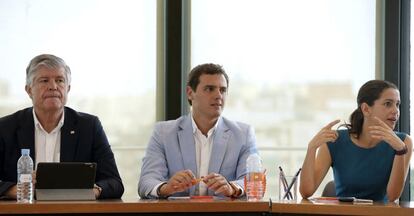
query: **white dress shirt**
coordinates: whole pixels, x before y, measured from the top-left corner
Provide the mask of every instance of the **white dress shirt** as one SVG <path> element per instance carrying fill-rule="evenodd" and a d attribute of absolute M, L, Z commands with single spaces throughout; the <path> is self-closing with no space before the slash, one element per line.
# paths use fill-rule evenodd
<path fill-rule="evenodd" d="M 49 133 L 45 131 L 43 127 L 37 118 L 37 117 L 33 108 L 33 113 L 35 133 L 35 155 L 36 167 L 39 162 L 60 162 L 60 155 L 61 133 L 61 128 L 64 122 L 64 111 L 61 118 L 59 121 L 57 126 Z"/>
<path fill-rule="evenodd" d="M 209 165 L 212 146 L 215 133 L 214 133 L 217 127 L 220 117 L 214 126 L 207 132 L 207 136 L 203 135 L 201 131 L 198 128 L 192 116 L 193 135 L 195 142 L 196 157 L 197 169 L 196 178 L 200 178 L 208 175 Z M 207 195 L 208 188 L 206 184 L 202 181 L 196 186 L 195 195 Z"/>

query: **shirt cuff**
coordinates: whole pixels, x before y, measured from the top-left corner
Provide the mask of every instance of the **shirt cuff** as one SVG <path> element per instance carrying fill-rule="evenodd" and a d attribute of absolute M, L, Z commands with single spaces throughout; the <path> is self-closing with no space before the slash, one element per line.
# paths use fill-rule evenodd
<path fill-rule="evenodd" d="M 153 197 L 159 198 L 157 191 L 158 187 L 159 187 L 163 184 L 167 182 L 162 182 L 158 184 L 151 190 L 150 196 L 151 195 Z"/>
<path fill-rule="evenodd" d="M 229 182 L 230 184 L 236 191 L 235 195 L 231 196 L 237 198 L 239 197 L 242 197 L 244 195 L 244 191 L 242 187 L 236 183 L 234 182 Z"/>

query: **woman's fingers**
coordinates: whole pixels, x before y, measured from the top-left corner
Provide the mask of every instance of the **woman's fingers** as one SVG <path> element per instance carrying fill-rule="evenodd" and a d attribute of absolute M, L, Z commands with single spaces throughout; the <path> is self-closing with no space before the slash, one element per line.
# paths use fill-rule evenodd
<path fill-rule="evenodd" d="M 341 121 L 338 119 L 336 120 L 335 120 L 331 122 L 324 127 L 322 128 L 325 129 L 329 129 L 329 130 L 335 125 L 339 123 Z"/>

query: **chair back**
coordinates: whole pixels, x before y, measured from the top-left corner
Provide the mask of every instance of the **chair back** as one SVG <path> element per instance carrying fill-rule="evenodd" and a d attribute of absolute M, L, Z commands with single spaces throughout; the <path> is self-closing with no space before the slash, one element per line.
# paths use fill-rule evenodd
<path fill-rule="evenodd" d="M 324 189 L 322 193 L 322 197 L 336 197 L 335 183 L 332 179 L 332 181 L 330 181 L 326 184 Z"/>

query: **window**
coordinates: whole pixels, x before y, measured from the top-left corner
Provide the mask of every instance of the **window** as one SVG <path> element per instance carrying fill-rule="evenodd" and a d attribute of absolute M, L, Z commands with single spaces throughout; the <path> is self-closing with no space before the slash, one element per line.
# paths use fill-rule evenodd
<path fill-rule="evenodd" d="M 118 167 L 126 189 L 123 197 L 137 198 L 137 184 L 141 161 L 155 121 L 155 100 L 156 66 L 155 62 L 156 28 L 156 1 L 148 0 L 141 1 L 129 0 L 63 0 L 59 1 L 49 0 L 12 0 L 0 2 L 0 72 L 0 116 L 8 115 L 19 109 L 31 106 L 31 102 L 24 91 L 25 79 L 25 69 L 31 58 L 42 53 L 51 53 L 63 58 L 72 69 L 72 85 L 67 106 L 99 116 L 115 155 Z M 144 110 L 147 115 L 141 115 Z"/>
<path fill-rule="evenodd" d="M 224 115 L 231 119 L 245 122 L 255 126 L 258 147 L 268 173 L 268 187 L 266 196 L 276 197 L 278 193 L 277 188 L 277 167 L 282 166 L 287 174 L 293 175 L 301 166 L 305 155 L 308 142 L 323 126 L 336 119 L 348 121 L 350 113 L 356 108 L 356 95 L 360 86 L 367 81 L 375 78 L 375 1 L 342 0 L 334 1 L 318 0 L 308 1 L 258 0 L 254 1 L 242 0 L 192 1 L 191 6 L 191 63 L 192 67 L 201 63 L 212 62 L 223 65 L 230 77 L 229 95 Z M 322 185 L 334 177 L 329 173 Z M 322 187 L 314 195 L 321 195 Z"/>

